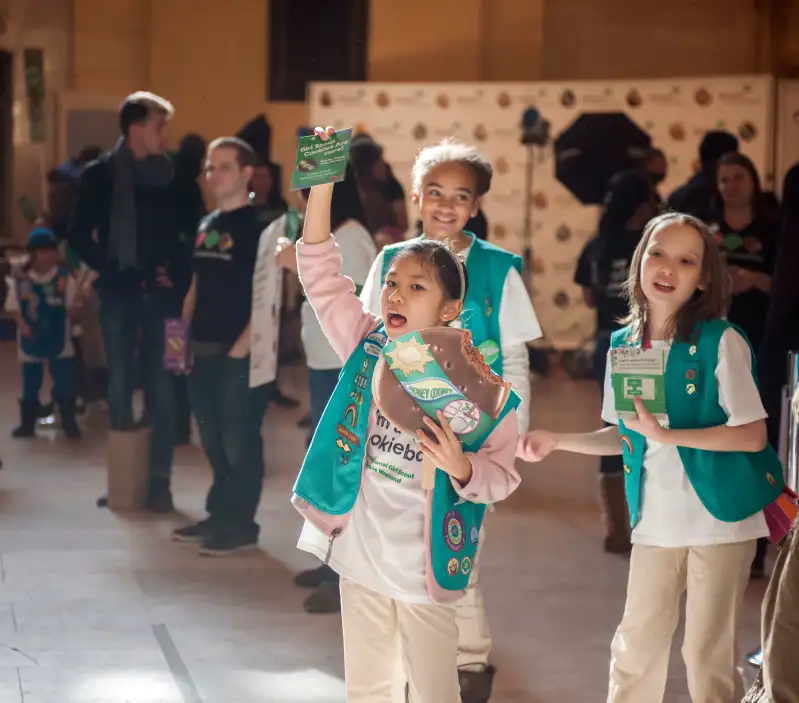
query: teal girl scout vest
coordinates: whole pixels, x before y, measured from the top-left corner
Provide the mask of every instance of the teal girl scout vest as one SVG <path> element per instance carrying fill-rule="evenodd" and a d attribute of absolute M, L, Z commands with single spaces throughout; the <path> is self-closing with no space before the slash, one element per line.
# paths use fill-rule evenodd
<path fill-rule="evenodd" d="M 343 367 L 336 387 L 325 409 L 293 489 L 295 495 L 320 512 L 333 516 L 344 516 L 352 510 L 358 497 L 363 469 L 369 417 L 372 404 L 372 379 L 377 361 L 388 340 L 382 323 L 364 338 Z M 466 590 L 477 551 L 480 529 L 487 506 L 467 501 L 460 497 L 452 486 L 449 475 L 437 470 L 433 493 L 430 526 L 430 552 L 434 580 L 444 591 Z M 497 421 L 519 405 L 519 397 L 512 393 Z M 476 452 L 483 445 L 481 441 L 473 446 L 463 446 L 466 451 Z M 331 549 L 338 532 L 334 531 L 331 537 Z"/>
<path fill-rule="evenodd" d="M 772 448 L 768 445 L 759 452 L 719 452 L 677 447 L 686 473 L 701 502 L 712 516 L 723 522 L 738 522 L 756 514 L 778 498 L 784 486 L 781 462 Z M 665 374 L 666 406 L 670 427 L 674 429 L 698 429 L 726 424 L 728 418 L 719 403 L 718 390 L 715 374 L 721 337 L 729 327 L 746 337 L 739 329 L 724 320 L 713 320 L 697 326 L 689 340 L 673 343 L 668 355 Z M 639 522 L 641 486 L 646 439 L 641 435 L 630 430 L 620 421 L 626 492 L 632 528 Z M 640 345 L 640 341 L 631 344 L 628 340 L 630 326 L 612 333 L 611 348 Z M 756 365 L 752 353 L 752 369 Z"/>
<path fill-rule="evenodd" d="M 473 239 L 466 261 L 466 268 L 468 279 L 468 288 L 461 317 L 464 327 L 472 333 L 473 343 L 480 350 L 488 364 L 495 373 L 502 376 L 503 368 L 499 314 L 505 281 L 509 271 L 512 267 L 522 274 L 522 260 L 519 256 L 477 238 L 470 233 L 465 233 Z M 410 244 L 419 241 L 422 237 L 386 246 L 383 250 L 384 255 L 381 285 L 383 285 L 391 263 L 398 252 Z"/>
<path fill-rule="evenodd" d="M 52 279 L 44 283 L 34 282 L 24 271 L 15 275 L 20 313 L 22 317 L 31 329 L 33 333 L 31 337 L 20 337 L 20 349 L 25 355 L 34 359 L 56 359 L 64 350 L 69 322 L 66 301 L 66 291 L 69 273 L 65 270 L 60 268 Z"/>

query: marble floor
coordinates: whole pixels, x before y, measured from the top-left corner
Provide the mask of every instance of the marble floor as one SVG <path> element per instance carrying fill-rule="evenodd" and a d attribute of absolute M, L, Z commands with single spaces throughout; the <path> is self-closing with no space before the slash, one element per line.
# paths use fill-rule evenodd
<path fill-rule="evenodd" d="M 271 409 L 265 427 L 268 470 L 260 512 L 261 551 L 219 560 L 200 557 L 195 548 L 171 542 L 168 533 L 185 520 L 200 516 L 208 477 L 202 454 L 197 447 L 180 448 L 176 457 L 174 490 L 180 514 L 168 517 L 114 514 L 93 504 L 104 488 L 104 444 L 101 430 L 90 430 L 82 443 L 71 443 L 45 433 L 35 441 L 3 440 L 0 479 L 0 703 L 338 703 L 344 701 L 340 624 L 336 616 L 309 616 L 300 607 L 305 594 L 292 586 L 291 576 L 314 561 L 294 548 L 301 522 L 289 503 L 289 492 L 305 443 L 296 422 L 303 412 Z M 627 562 L 600 552 L 601 527 L 595 501 L 595 469 L 593 461 L 557 455 L 541 465 L 524 467 L 524 486 L 489 518 L 483 574 L 489 616 L 495 637 L 495 703 L 539 702 L 587 703 L 604 701 L 609 642 L 623 608 Z M 534 421 L 549 428 L 591 428 L 599 411 L 594 385 L 555 378 L 535 384 Z M 8 350 L 2 350 L 0 410 L 4 437 L 15 421 L 16 369 Z M 758 641 L 759 604 L 765 585 L 757 583 L 748 591 L 742 643 L 746 648 Z M 688 703 L 677 638 L 667 701 Z"/>

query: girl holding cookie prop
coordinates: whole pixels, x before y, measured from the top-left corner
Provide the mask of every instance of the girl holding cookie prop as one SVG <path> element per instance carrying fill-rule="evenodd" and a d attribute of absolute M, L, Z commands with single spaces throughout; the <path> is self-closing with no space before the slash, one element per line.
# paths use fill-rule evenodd
<path fill-rule="evenodd" d="M 465 452 L 441 414 L 438 424 L 427 418 L 425 424 L 436 440 L 408 435 L 393 426 L 372 400 L 372 377 L 383 347 L 391 340 L 421 329 L 446 326 L 460 314 L 468 286 L 467 275 L 457 256 L 437 242 L 419 242 L 403 250 L 392 262 L 381 297 L 381 318 L 364 311 L 352 281 L 341 274 L 341 256 L 329 231 L 333 184 L 313 187 L 307 207 L 302 240 L 297 245 L 299 276 L 324 332 L 345 366 L 320 422 L 294 488 L 293 503 L 307 519 L 298 546 L 328 562 L 340 575 L 346 682 L 349 703 L 393 701 L 397 661 L 401 653 L 413 703 L 461 703 L 456 665 L 458 633 L 453 603 L 463 596 L 478 547 L 479 530 L 486 504 L 502 500 L 515 490 L 520 480 L 514 466 L 517 397 L 511 393 L 496 426 L 477 452 Z M 422 490 L 422 456 L 436 464 L 435 490 Z M 432 522 L 433 506 L 449 505 L 445 520 L 449 530 Z M 315 130 L 322 140 L 334 131 Z"/>
<path fill-rule="evenodd" d="M 379 315 L 381 293 L 388 271 L 395 257 L 414 242 L 429 240 L 450 243 L 464 262 L 470 282 L 462 313 L 454 323 L 470 331 L 474 342 L 494 372 L 508 381 L 521 400 L 517 415 L 519 432 L 526 432 L 529 427 L 530 367 L 527 343 L 541 337 L 541 330 L 522 277 L 522 259 L 514 254 L 477 238 L 465 229 L 469 220 L 478 214 L 482 198 L 489 191 L 493 173 L 491 165 L 473 147 L 448 140 L 420 151 L 412 171 L 412 202 L 417 205 L 424 233 L 419 238 L 388 246 L 378 255 L 361 296 L 366 308 Z M 457 605 L 460 636 L 458 663 L 464 703 L 483 703 L 489 700 L 494 672 L 489 660 L 492 643 L 476 568 L 473 572 L 467 595 Z"/>
<path fill-rule="evenodd" d="M 711 232 L 700 220 L 680 213 L 667 213 L 650 221 L 632 259 L 627 291 L 630 308 L 626 326 L 612 335 L 605 385 L 602 419 L 619 426 L 582 434 L 557 434 L 542 430 L 530 432 L 520 442 L 520 457 L 537 462 L 556 449 L 586 454 L 623 456 L 633 544 L 625 611 L 611 646 L 609 703 L 658 703 L 664 696 L 671 641 L 678 621 L 681 596 L 687 589 L 684 652 L 690 695 L 695 703 L 740 701 L 744 690 L 737 669 L 736 639 L 743 596 L 757 539 L 769 535 L 778 540 L 785 534 L 784 523 L 766 518 L 782 512 L 775 503 L 783 491 L 781 462 L 766 441 L 765 417 L 753 371 L 753 353 L 745 335 L 723 318 L 727 308 L 729 279 Z M 661 349 L 667 354 L 664 378 L 667 428 L 637 398 L 631 419 L 620 419 L 615 407 L 611 361 L 613 350 L 625 347 Z"/>

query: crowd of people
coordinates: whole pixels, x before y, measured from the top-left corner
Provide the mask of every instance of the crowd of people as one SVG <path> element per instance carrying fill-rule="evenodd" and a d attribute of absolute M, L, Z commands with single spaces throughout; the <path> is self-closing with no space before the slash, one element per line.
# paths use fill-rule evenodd
<path fill-rule="evenodd" d="M 108 154 L 91 148 L 51 175 L 50 212 L 29 231 L 26 262 L 9 276 L 6 306 L 17 322 L 23 383 L 17 438 L 35 436 L 44 368 L 48 368 L 64 434 L 77 439 L 79 402 L 106 398 L 109 421 L 109 507 L 125 501 L 111 491 L 111 475 L 144 475 L 146 508 L 157 513 L 173 510 L 171 471 L 174 444 L 189 440 L 192 414 L 212 473 L 204 519 L 174 530 L 174 540 L 198 544 L 201 555 L 220 556 L 258 547 L 256 516 L 264 474 L 263 423 L 268 404 L 297 405 L 277 388 L 278 367 L 289 340 L 287 318 L 299 298 L 299 336 L 309 371 L 308 449 L 291 499 L 306 521 L 297 546 L 319 558 L 320 567 L 296 575 L 295 584 L 312 590 L 304 604 L 309 613 L 341 613 L 348 701 L 390 701 L 400 663 L 408 701 L 416 703 L 486 703 L 495 673 L 479 575 L 487 506 L 510 496 L 521 480 L 514 459 L 538 462 L 556 449 L 600 455 L 600 491 L 607 519 L 606 552 L 631 557 L 626 609 L 611 646 L 609 702 L 662 701 L 670 647 L 683 591 L 689 591 L 684 651 L 691 697 L 697 703 L 740 701 L 743 693 L 735 652 L 743 589 L 750 577 L 765 577 L 766 537 L 778 542 L 785 534 L 782 470 L 776 452 L 786 353 L 795 343 L 796 287 L 789 272 L 796 207 L 796 167 L 786 181 L 782 218 L 731 134 L 710 132 L 701 144 L 701 170 L 663 203 L 657 189 L 668 167 L 664 153 L 653 149 L 639 169 L 612 178 L 596 235 L 579 260 L 575 279 L 598 314 L 593 374 L 603 390 L 605 429 L 577 436 L 530 429 L 530 342 L 542 336 L 517 256 L 487 242 L 481 200 L 490 191 L 493 168 L 473 147 L 448 140 L 422 149 L 412 170 L 410 200 L 419 222 L 411 227 L 403 189 L 370 136 L 355 136 L 344 180 L 299 192 L 291 208 L 281 196 L 279 168 L 268 160 L 269 128 L 262 118 L 208 144 L 196 134 L 184 138 L 177 154 L 166 153 L 166 130 L 175 108 L 159 95 L 135 93 L 120 108 L 120 141 Z M 394 425 L 373 396 L 372 378 L 382 349 L 438 327 L 467 329 L 486 373 L 503 378 L 511 392 L 484 436 L 468 444 L 439 413 L 425 420 L 426 431 L 412 437 Z M 795 547 L 789 540 L 779 557 L 766 604 L 766 662 L 756 695 L 774 703 L 799 701 L 795 677 L 786 685 L 786 642 L 795 646 L 798 603 L 785 581 L 796 576 Z M 626 345 L 662 349 L 674 360 L 666 368 L 669 424 L 665 428 L 639 403 L 636 416 L 621 421 L 614 407 L 608 354 Z M 99 329 L 102 362 L 89 368 L 89 329 Z M 144 390 L 144 414 L 136 418 L 132 396 L 138 387 Z M 425 462 L 437 467 L 433 488 L 423 488 Z M 164 362 L 173 348 L 184 350 L 177 367 Z M 202 173 L 213 208 L 208 213 L 198 179 Z M 334 132 L 316 128 L 322 141 Z"/>

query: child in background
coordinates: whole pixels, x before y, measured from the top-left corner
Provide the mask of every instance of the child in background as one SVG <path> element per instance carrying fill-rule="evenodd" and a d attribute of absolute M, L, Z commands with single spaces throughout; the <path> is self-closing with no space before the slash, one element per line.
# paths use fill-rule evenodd
<path fill-rule="evenodd" d="M 75 283 L 67 270 L 59 265 L 60 259 L 56 237 L 51 229 L 37 226 L 30 232 L 27 245 L 29 260 L 22 268 L 9 277 L 6 310 L 14 316 L 18 329 L 19 357 L 22 367 L 23 392 L 20 402 L 21 424 L 11 433 L 14 438 L 33 437 L 40 410 L 39 396 L 44 376 L 44 364 L 48 365 L 53 384 L 52 396 L 59 409 L 63 431 L 70 438 L 80 438 L 80 432 L 75 419 L 75 373 L 71 335 L 71 321 L 75 300 Z"/>
<path fill-rule="evenodd" d="M 679 617 L 682 594 L 687 591 L 683 654 L 691 699 L 696 703 L 738 703 L 743 695 L 736 646 L 742 603 L 757 539 L 770 534 L 763 510 L 778 498 L 783 488 L 781 463 L 767 442 L 764 410 L 755 379 L 752 350 L 744 334 L 724 319 L 729 301 L 729 278 L 712 234 L 704 223 L 688 215 L 669 212 L 650 221 L 633 256 L 626 290 L 630 309 L 626 327 L 611 334 L 611 348 L 646 347 L 666 350 L 665 385 L 668 427 L 664 426 L 635 398 L 637 418 L 622 421 L 615 410 L 610 354 L 604 384 L 603 421 L 619 425 L 586 434 L 559 434 L 540 430 L 529 433 L 520 443 L 520 457 L 537 462 L 556 449 L 586 454 L 623 456 L 633 542 L 625 611 L 612 643 L 608 703 L 660 703 L 665 691 L 671 642 Z"/>
<path fill-rule="evenodd" d="M 468 222 L 479 214 L 482 197 L 489 191 L 493 173 L 491 165 L 472 147 L 449 140 L 421 150 L 412 170 L 412 201 L 418 208 L 423 228 L 421 238 L 386 246 L 378 256 L 361 295 L 365 308 L 376 315 L 380 314 L 381 291 L 392 261 L 406 246 L 426 239 L 450 243 L 464 263 L 470 282 L 462 313 L 453 324 L 470 330 L 474 342 L 493 371 L 507 380 L 521 400 L 517 415 L 519 433 L 529 429 L 530 369 L 527 343 L 541 337 L 541 330 L 521 275 L 522 261 L 520 257 L 479 239 L 465 229 Z M 457 605 L 460 636 L 458 663 L 463 703 L 483 703 L 490 699 L 494 670 L 489 660 L 492 643 L 479 584 L 479 569 L 474 567 L 466 596 Z"/>
<path fill-rule="evenodd" d="M 426 419 L 437 440 L 422 440 L 421 451 L 406 451 L 422 438 L 403 434 L 386 419 L 371 400 L 371 382 L 379 349 L 388 341 L 415 330 L 448 324 L 460 315 L 468 288 L 468 275 L 458 257 L 442 244 L 424 240 L 407 247 L 392 260 L 382 292 L 381 319 L 363 309 L 351 280 L 341 275 L 341 258 L 330 234 L 330 207 L 333 184 L 313 187 L 307 209 L 302 240 L 297 244 L 300 278 L 323 329 L 345 366 L 319 425 L 295 486 L 294 504 L 307 519 L 298 545 L 329 563 L 341 576 L 341 602 L 348 703 L 380 703 L 392 701 L 397 661 L 401 655 L 413 703 L 461 703 L 457 667 L 458 628 L 452 603 L 464 594 L 469 571 L 449 571 L 449 582 L 441 583 L 440 562 L 432 563 L 431 547 L 444 542 L 440 524 L 430 527 L 432 501 L 458 507 L 460 519 L 476 516 L 471 528 L 464 522 L 463 534 L 478 534 L 482 515 L 480 504 L 498 502 L 514 491 L 520 481 L 513 460 L 516 425 L 515 410 L 510 409 L 476 453 L 466 453 L 440 414 L 441 426 Z M 421 454 L 431 459 L 451 480 L 437 480 L 435 491 L 425 492 L 421 484 Z M 391 438 L 391 447 L 406 446 L 405 454 L 381 448 Z"/>
<path fill-rule="evenodd" d="M 331 200 L 331 231 L 339 248 L 342 260 L 342 274 L 353 280 L 359 293 L 377 253 L 374 241 L 366 227 L 366 221 L 352 169 L 348 167 L 345 179 L 336 185 Z M 308 445 L 339 379 L 342 362 L 326 337 L 308 299 L 302 303 L 302 340 L 309 371 L 311 422 L 308 437 Z M 297 574 L 294 580 L 296 586 L 314 589 L 304 603 L 305 611 L 315 613 L 332 613 L 340 611 L 339 581 L 338 574 L 325 564 L 317 568 Z M 277 263 L 297 273 L 296 248 L 291 240 L 278 241 Z M 310 190 L 302 190 L 298 191 L 304 211 Z M 286 230 L 286 215 L 274 224 Z"/>

